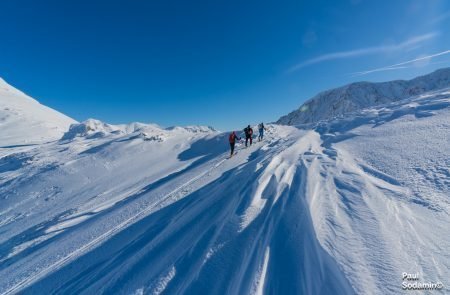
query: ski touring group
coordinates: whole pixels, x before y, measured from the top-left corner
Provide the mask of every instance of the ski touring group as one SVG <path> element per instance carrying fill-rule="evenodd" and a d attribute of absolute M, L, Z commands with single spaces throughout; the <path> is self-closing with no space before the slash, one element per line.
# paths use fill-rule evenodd
<path fill-rule="evenodd" d="M 236 153 L 234 153 L 236 141 L 242 140 L 240 139 L 242 138 L 237 135 L 236 131 L 232 131 L 229 136 L 230 152 L 230 158 Z M 245 147 L 248 147 L 248 143 L 251 147 L 253 140 L 253 130 L 249 124 L 243 131 L 245 136 Z M 262 122 L 258 125 L 258 133 L 259 131 L 258 137 L 258 141 L 262 141 L 264 136 L 264 131 L 267 130 Z"/>

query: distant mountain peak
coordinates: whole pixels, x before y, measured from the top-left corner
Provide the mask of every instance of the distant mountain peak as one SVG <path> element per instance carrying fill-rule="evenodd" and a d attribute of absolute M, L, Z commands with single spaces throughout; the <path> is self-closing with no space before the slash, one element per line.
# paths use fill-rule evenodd
<path fill-rule="evenodd" d="M 59 139 L 65 131 L 69 129 L 70 124 L 75 123 L 76 121 L 52 109 L 41 104 L 37 101 L 9 84 L 5 80 L 0 78 L 0 141 L 2 146 L 19 145 L 40 143 Z"/>
<path fill-rule="evenodd" d="M 308 100 L 296 110 L 280 118 L 276 123 L 284 125 L 296 125 L 314 123 L 324 120 L 328 120 L 337 116 L 341 116 L 364 108 L 392 102 L 404 99 L 414 95 L 418 95 L 426 92 L 440 89 L 450 87 L 450 68 L 443 68 L 426 75 L 421 76 L 410 80 L 399 80 L 384 82 L 373 83 L 364 81 L 356 82 L 332 89 L 321 92 L 312 98 Z"/>

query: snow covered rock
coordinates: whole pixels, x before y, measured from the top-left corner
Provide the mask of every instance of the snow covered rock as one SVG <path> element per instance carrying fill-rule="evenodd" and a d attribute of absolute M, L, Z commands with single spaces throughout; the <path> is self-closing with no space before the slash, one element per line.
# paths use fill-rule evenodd
<path fill-rule="evenodd" d="M 0 146 L 24 145 L 35 144 L 59 139 L 69 128 L 71 124 L 76 123 L 76 121 L 50 108 L 40 104 L 39 102 L 13 87 L 0 78 Z"/>
<path fill-rule="evenodd" d="M 60 140 L 68 140 L 73 139 L 77 137 L 84 137 L 89 139 L 103 137 L 109 134 L 123 134 L 125 133 L 122 129 L 117 126 L 108 124 L 94 119 L 89 119 L 81 123 L 72 124 L 67 132 L 63 136 Z"/>
<path fill-rule="evenodd" d="M 185 127 L 175 126 L 167 128 L 163 128 L 156 124 L 147 124 L 135 122 L 128 124 L 113 125 L 94 119 L 89 119 L 83 122 L 71 125 L 69 131 L 65 133 L 61 139 L 62 141 L 69 140 L 76 138 L 85 138 L 87 139 L 100 138 L 108 136 L 122 136 L 136 133 L 136 135 L 148 141 L 164 141 L 166 138 L 176 136 L 182 134 L 205 134 L 218 132 L 213 127 L 199 126 L 187 126 Z"/>
<path fill-rule="evenodd" d="M 380 83 L 360 82 L 354 83 L 322 92 L 307 101 L 298 109 L 279 119 L 276 123 L 284 125 L 294 125 L 314 123 L 350 113 L 367 107 L 379 105 L 400 100 L 429 91 L 450 87 L 450 68 L 444 68 L 423 76 L 407 81 L 400 80 Z"/>
<path fill-rule="evenodd" d="M 178 126 L 174 126 L 166 128 L 166 130 L 173 131 L 183 132 L 198 133 L 207 133 L 216 132 L 218 131 L 214 128 L 210 126 L 193 125 L 191 126 L 186 126 L 182 127 Z"/>

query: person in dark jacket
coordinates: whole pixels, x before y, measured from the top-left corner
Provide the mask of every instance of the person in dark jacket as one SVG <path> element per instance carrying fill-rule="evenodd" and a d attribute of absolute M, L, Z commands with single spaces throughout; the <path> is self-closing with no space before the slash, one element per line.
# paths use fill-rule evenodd
<path fill-rule="evenodd" d="M 250 139 L 250 147 L 252 144 L 252 140 L 253 130 L 250 126 L 249 124 L 244 130 L 245 135 L 246 139 L 245 142 L 245 146 L 247 147 L 248 142 Z"/>
<path fill-rule="evenodd" d="M 232 157 L 234 152 L 235 147 L 236 139 L 238 140 L 242 139 L 236 135 L 235 131 L 234 130 L 231 134 L 230 132 L 229 139 L 230 146 L 231 152 L 230 157 Z"/>
<path fill-rule="evenodd" d="M 261 141 L 263 139 L 264 133 L 264 132 L 266 129 L 262 121 L 258 126 L 259 133 L 258 140 L 259 141 Z"/>

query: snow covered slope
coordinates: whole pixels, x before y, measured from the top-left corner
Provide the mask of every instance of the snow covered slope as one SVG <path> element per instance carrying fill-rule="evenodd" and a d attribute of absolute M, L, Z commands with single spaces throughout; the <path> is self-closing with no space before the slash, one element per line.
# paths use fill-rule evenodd
<path fill-rule="evenodd" d="M 450 89 L 444 89 L 361 111 L 346 118 L 322 122 L 307 130 L 290 126 L 268 125 L 266 140 L 246 149 L 239 142 L 236 155 L 228 159 L 228 135 L 203 128 L 118 127 L 91 120 L 72 127 L 63 140 L 35 146 L 0 148 L 0 294 L 112 294 L 398 294 L 402 292 L 401 272 L 420 273 L 420 281 L 442 282 L 448 292 L 450 285 L 450 198 Z"/>
<path fill-rule="evenodd" d="M 450 87 L 450 68 L 444 68 L 427 75 L 423 76 L 407 81 L 402 80 L 378 83 L 360 82 L 354 83 L 341 87 L 320 93 L 306 102 L 298 109 L 279 119 L 276 123 L 286 125 L 295 125 L 313 123 L 329 119 L 369 107 L 400 100 L 430 91 Z"/>
<path fill-rule="evenodd" d="M 450 243 L 450 135 L 450 88 L 382 106 L 367 109 L 347 119 L 340 119 L 320 124 L 315 130 L 320 134 L 323 150 L 323 159 L 312 161 L 308 172 L 313 175 L 307 193 L 318 238 L 325 247 L 340 264 L 355 288 L 360 293 L 397 294 L 401 291 L 400 273 L 420 273 L 420 282 L 442 282 L 446 288 L 445 294 L 450 286 L 450 253 L 446 250 Z M 317 182 L 317 175 L 321 176 Z"/>
<path fill-rule="evenodd" d="M 45 106 L 8 84 L 0 77 L 0 146 L 35 144 L 58 139 L 69 129 L 70 124 L 77 122 L 74 120 L 56 111 Z"/>

